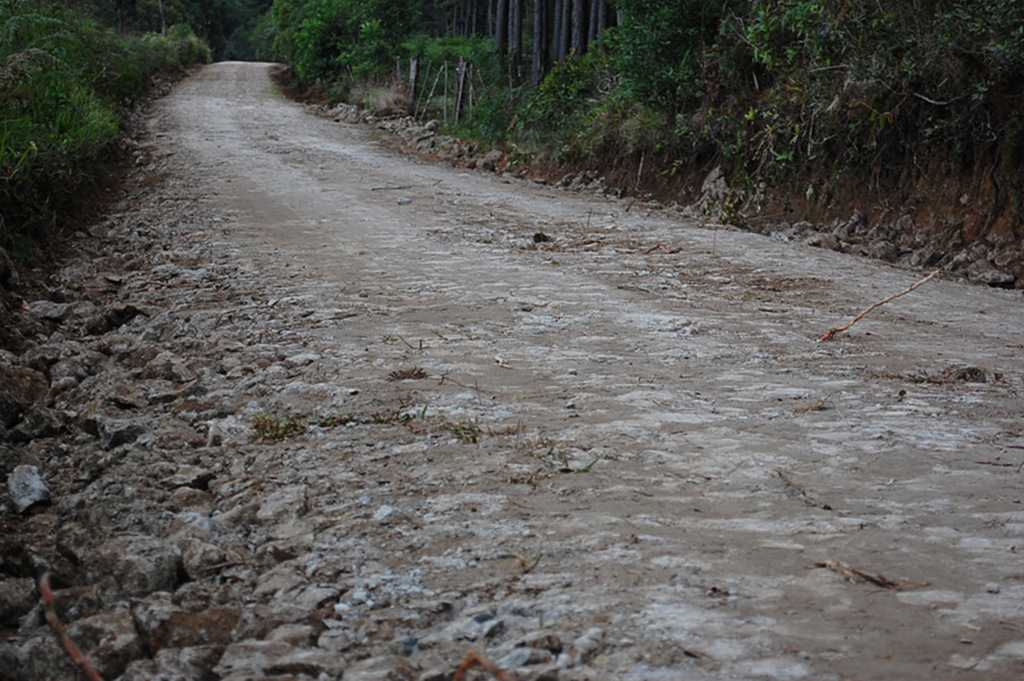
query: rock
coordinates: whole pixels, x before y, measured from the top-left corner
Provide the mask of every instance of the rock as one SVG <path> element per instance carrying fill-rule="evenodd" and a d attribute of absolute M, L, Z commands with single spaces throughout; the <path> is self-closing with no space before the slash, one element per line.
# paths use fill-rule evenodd
<path fill-rule="evenodd" d="M 246 679 L 288 675 L 305 676 L 326 681 L 332 679 L 341 679 L 345 669 L 345 660 L 334 652 L 317 648 L 303 648 L 292 646 L 282 641 L 248 640 L 231 644 L 212 671 L 225 681 L 240 681 Z"/>
<path fill-rule="evenodd" d="M 0 669 L 4 674 L 4 681 L 28 681 L 51 680 L 70 681 L 79 679 L 78 673 L 73 663 L 50 632 L 25 640 L 15 637 L 6 638 L 0 641 Z"/>
<path fill-rule="evenodd" d="M 868 256 L 888 262 L 895 262 L 899 256 L 899 248 L 892 242 L 884 240 L 872 243 L 867 246 Z"/>
<path fill-rule="evenodd" d="M 240 616 L 238 611 L 230 608 L 218 607 L 194 613 L 183 610 L 178 610 L 172 613 L 153 630 L 147 640 L 147 645 L 151 651 L 158 651 L 168 648 L 185 648 L 199 646 L 209 646 L 223 651 L 232 641 Z"/>
<path fill-rule="evenodd" d="M 45 321 L 49 321 L 59 323 L 65 321 L 71 312 L 73 305 L 68 303 L 59 303 L 43 300 L 30 303 L 29 312 L 36 318 Z"/>
<path fill-rule="evenodd" d="M 16 513 L 23 515 L 36 507 L 51 505 L 51 496 L 47 485 L 36 466 L 24 464 L 16 467 L 8 479 L 8 487 L 12 504 Z"/>
<path fill-rule="evenodd" d="M 922 248 L 913 252 L 910 258 L 910 266 L 917 268 L 930 268 L 935 266 L 942 258 L 943 254 L 928 248 Z"/>
<path fill-rule="evenodd" d="M 115 304 L 105 308 L 90 318 L 86 323 L 86 330 L 93 335 L 100 335 L 122 326 L 144 312 L 132 304 Z"/>
<path fill-rule="evenodd" d="M 130 597 L 143 597 L 157 591 L 172 591 L 179 582 L 183 571 L 181 552 L 177 547 L 163 540 L 144 535 L 126 535 L 110 540 L 86 555 L 84 569 L 87 579 L 94 584 L 103 601 L 108 602 Z"/>
<path fill-rule="evenodd" d="M 220 658 L 222 649 L 212 646 L 198 646 L 183 648 L 168 648 L 158 651 L 153 659 L 138 660 L 131 663 L 119 681 L 217 681 L 218 677 L 212 670 Z"/>
<path fill-rule="evenodd" d="M 546 664 L 552 661 L 554 657 L 551 652 L 538 648 L 521 647 L 513 649 L 510 653 L 496 660 L 496 664 L 499 668 L 506 669 L 514 669 L 531 665 L 542 664 Z"/>
<path fill-rule="evenodd" d="M 829 250 L 839 250 L 841 246 L 840 241 L 832 234 L 825 232 L 820 232 L 811 235 L 806 239 L 805 243 L 810 246 L 823 248 Z"/>
<path fill-rule="evenodd" d="M 20 618 L 29 613 L 37 603 L 36 584 L 32 578 L 11 578 L 0 581 L 0 627 L 16 627 Z"/>
<path fill-rule="evenodd" d="M 483 170 L 488 171 L 494 171 L 504 159 L 504 153 L 497 149 L 492 149 L 478 161 L 478 167 Z"/>
<path fill-rule="evenodd" d="M 182 554 L 183 567 L 189 579 L 198 580 L 213 574 L 217 566 L 228 562 L 226 552 L 218 546 L 198 540 L 192 540 L 186 547 Z"/>
<path fill-rule="evenodd" d="M 85 431 L 99 438 L 101 447 L 106 450 L 110 450 L 116 447 L 133 442 L 148 429 L 145 425 L 129 420 L 115 419 L 96 414 L 86 419 L 82 426 Z"/>
<path fill-rule="evenodd" d="M 84 649 L 97 672 L 104 678 L 113 679 L 120 676 L 131 661 L 144 655 L 143 643 L 136 630 L 128 605 L 124 603 L 118 603 L 108 610 L 96 615 L 76 621 L 68 627 L 68 635 Z"/>
<path fill-rule="evenodd" d="M 42 404 L 45 400 L 49 389 L 49 385 L 44 375 L 38 371 L 25 367 L 0 367 L 0 424 L 5 428 L 10 428 L 17 422 L 25 410 L 33 405 Z"/>
<path fill-rule="evenodd" d="M 967 268 L 967 274 L 970 281 L 998 288 L 1013 288 L 1016 281 L 1014 276 L 998 269 L 988 260 L 978 260 Z"/>
<path fill-rule="evenodd" d="M 283 488 L 264 498 L 256 515 L 257 519 L 264 522 L 281 522 L 297 518 L 306 512 L 306 508 L 308 488 L 306 485 L 296 485 Z"/>

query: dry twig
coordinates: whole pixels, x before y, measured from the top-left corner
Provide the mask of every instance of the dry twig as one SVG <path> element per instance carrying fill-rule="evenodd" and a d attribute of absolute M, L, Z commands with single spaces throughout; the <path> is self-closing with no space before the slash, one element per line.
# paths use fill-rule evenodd
<path fill-rule="evenodd" d="M 92 665 L 88 658 L 78 645 L 68 635 L 56 612 L 56 600 L 50 584 L 50 574 L 46 573 L 40 578 L 39 585 L 40 597 L 46 620 L 56 635 L 61 645 L 81 671 L 84 677 L 90 681 L 104 681 Z"/>
<path fill-rule="evenodd" d="M 415 366 L 413 367 L 394 371 L 389 374 L 389 381 L 411 380 L 424 379 L 429 377 L 426 371 L 420 367 Z"/>
<path fill-rule="evenodd" d="M 823 562 L 816 563 L 815 566 L 828 569 L 837 572 L 853 582 L 866 581 L 886 589 L 901 590 L 929 586 L 928 582 L 915 582 L 907 580 L 900 580 L 888 578 L 881 574 L 871 574 L 840 561 L 827 560 Z"/>
<path fill-rule="evenodd" d="M 795 491 L 804 501 L 808 505 L 831 511 L 834 510 L 829 504 L 821 502 L 795 483 L 781 470 L 778 468 L 775 472 L 788 489 Z"/>
<path fill-rule="evenodd" d="M 831 329 L 818 340 L 823 341 L 833 340 L 839 334 L 846 331 L 868 314 L 875 309 L 887 303 L 912 291 L 931 280 L 941 272 L 941 267 L 901 292 L 895 294 L 873 304 L 860 313 L 850 322 L 843 326 Z"/>
<path fill-rule="evenodd" d="M 802 406 L 794 409 L 794 414 L 799 414 L 828 409 L 827 404 L 831 396 L 832 395 L 826 395 L 824 397 Z"/>
<path fill-rule="evenodd" d="M 475 651 L 471 651 L 466 657 L 459 666 L 454 675 L 451 681 L 463 681 L 467 672 L 474 667 L 480 667 L 500 681 L 518 681 L 516 676 L 502 670 L 495 665 L 483 655 Z"/>

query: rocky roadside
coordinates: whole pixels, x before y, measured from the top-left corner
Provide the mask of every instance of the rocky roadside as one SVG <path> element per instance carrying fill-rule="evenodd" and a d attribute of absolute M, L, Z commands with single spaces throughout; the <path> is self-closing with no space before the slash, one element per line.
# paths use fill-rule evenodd
<path fill-rule="evenodd" d="M 606 646 L 603 629 L 580 625 L 563 632 L 536 631 L 537 611 L 514 595 L 532 593 L 527 565 L 475 590 L 434 591 L 424 586 L 421 569 L 393 569 L 388 553 L 361 541 L 369 534 L 403 545 L 420 521 L 383 500 L 419 494 L 425 479 L 379 481 L 386 493 L 375 493 L 366 476 L 378 475 L 379 461 L 414 439 L 467 440 L 447 424 L 412 424 L 404 391 L 345 384 L 319 366 L 322 358 L 347 362 L 318 332 L 370 307 L 358 294 L 336 309 L 312 304 L 303 272 L 280 275 L 271 250 L 254 257 L 229 244 L 230 220 L 203 205 L 201 182 L 152 139 L 131 141 L 137 164 L 124 197 L 101 224 L 71 236 L 70 258 L 41 283 L 20 282 L 11 271 L 3 276 L 12 350 L 0 350 L 0 465 L 6 484 L 0 527 L 0 677 L 12 681 L 77 679 L 80 673 L 47 624 L 36 585 L 43 574 L 52 575 L 58 617 L 104 679 L 206 681 L 256 679 L 450 679 L 465 651 L 485 641 L 503 668 L 530 666 L 532 679 L 587 678 L 587 666 Z M 434 521 L 457 515 L 460 503 L 440 497 L 428 508 Z M 338 478 L 324 475 L 325 460 L 359 454 Z M 487 600 L 497 590 L 506 596 L 500 609 Z M 325 437 L 344 428 L 343 444 Z"/>
<path fill-rule="evenodd" d="M 864 212 L 855 211 L 849 218 L 836 218 L 826 224 L 816 224 L 808 221 L 744 220 L 753 231 L 789 242 L 800 243 L 848 254 L 863 256 L 906 267 L 925 270 L 940 268 L 947 273 L 965 278 L 973 283 L 1000 288 L 1024 288 L 1024 240 L 1007 237 L 989 242 L 968 239 L 964 231 L 964 221 L 954 215 L 933 224 L 919 224 L 908 214 L 871 221 Z M 439 124 L 437 120 L 421 121 L 411 116 L 391 115 L 379 117 L 367 110 L 345 104 L 316 106 L 317 114 L 339 121 L 371 125 L 397 137 L 406 149 L 421 155 L 446 161 L 471 169 L 527 176 L 523 171 L 513 172 L 504 153 L 473 142 L 438 133 Z M 728 184 L 720 167 L 716 167 L 706 176 L 695 201 L 658 206 L 695 220 L 712 221 L 727 213 L 746 213 L 749 207 L 736 205 L 738 195 Z M 623 198 L 636 195 L 627 188 L 612 186 L 597 170 L 568 173 L 560 178 L 532 178 L 538 182 L 554 184 L 567 190 Z M 649 196 L 634 196 L 653 207 Z"/>

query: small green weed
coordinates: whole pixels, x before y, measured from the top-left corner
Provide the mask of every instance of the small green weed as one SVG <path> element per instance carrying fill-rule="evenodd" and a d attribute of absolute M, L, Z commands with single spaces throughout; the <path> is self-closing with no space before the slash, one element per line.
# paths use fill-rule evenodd
<path fill-rule="evenodd" d="M 261 442 L 273 442 L 300 435 L 306 431 L 307 425 L 305 420 L 292 416 L 283 419 L 279 417 L 267 414 L 262 414 L 254 420 L 254 439 Z"/>

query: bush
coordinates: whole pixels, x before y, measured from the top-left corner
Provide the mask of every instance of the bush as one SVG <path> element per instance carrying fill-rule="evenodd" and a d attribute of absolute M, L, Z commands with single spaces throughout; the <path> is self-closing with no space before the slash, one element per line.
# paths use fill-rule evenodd
<path fill-rule="evenodd" d="M 71 213 L 84 192 L 97 183 L 118 137 L 121 110 L 144 93 L 151 75 L 160 71 L 179 69 L 209 58 L 190 31 L 166 38 L 151 35 L 127 39 L 55 4 L 35 9 L 29 2 L 13 0 L 0 10 L 0 116 L 5 124 L 0 130 L 0 246 L 25 237 L 39 238 L 60 225 L 60 220 Z"/>

